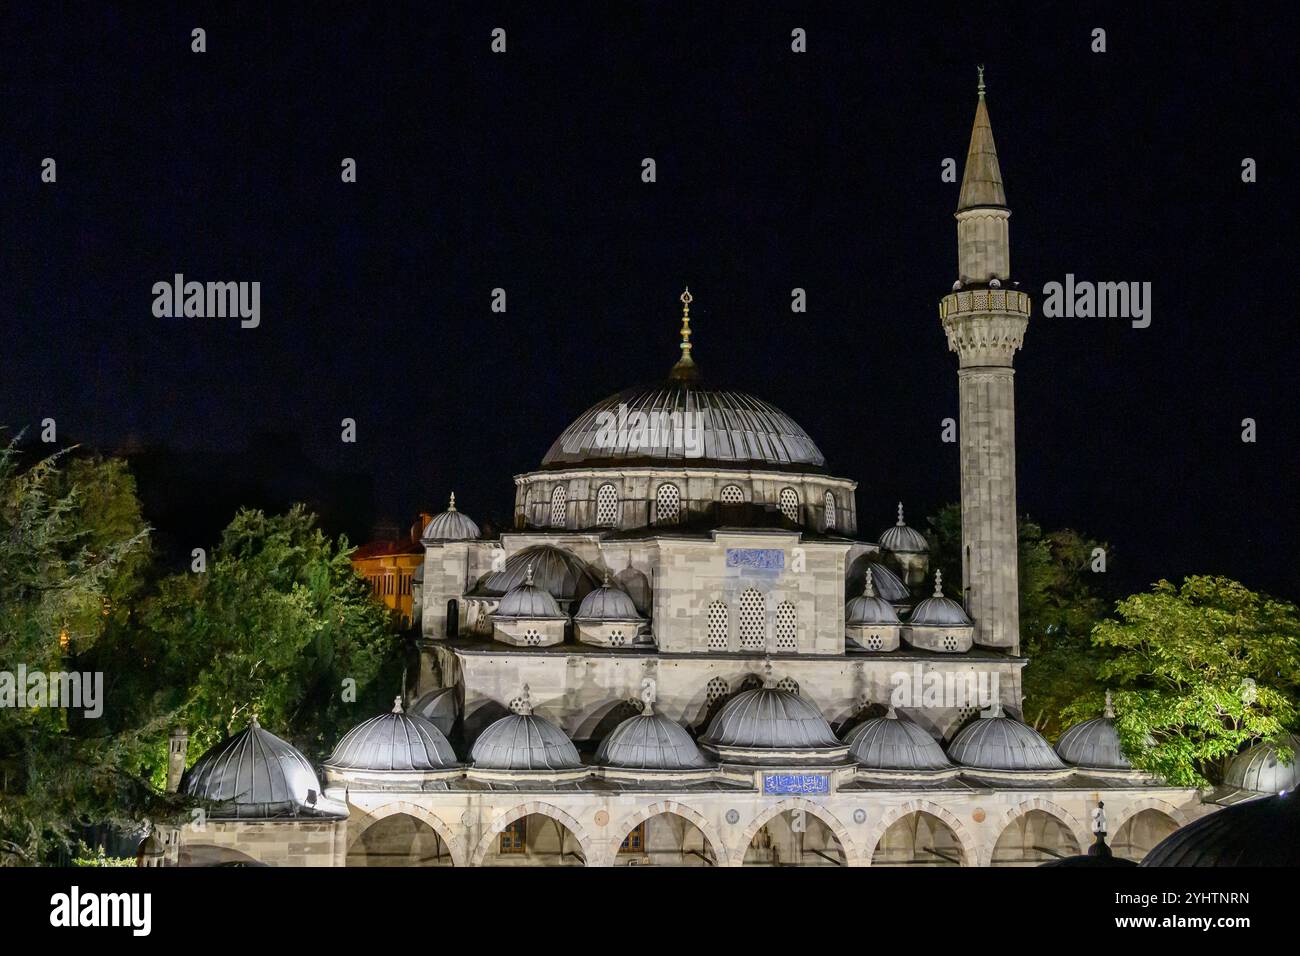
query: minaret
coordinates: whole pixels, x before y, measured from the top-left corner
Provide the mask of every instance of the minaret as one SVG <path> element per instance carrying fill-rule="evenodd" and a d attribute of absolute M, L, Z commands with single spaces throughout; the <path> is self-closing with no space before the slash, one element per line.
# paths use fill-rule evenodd
<path fill-rule="evenodd" d="M 1019 653 L 1018 611 L 1017 526 L 1013 357 L 1022 344 L 1030 311 L 1029 297 L 1010 282 L 1009 216 L 987 108 L 983 72 L 980 66 L 977 106 L 956 214 L 958 239 L 958 281 L 940 303 L 940 316 L 950 349 L 959 356 L 961 499 L 963 539 L 963 584 L 967 608 L 975 623 L 975 643 Z"/>

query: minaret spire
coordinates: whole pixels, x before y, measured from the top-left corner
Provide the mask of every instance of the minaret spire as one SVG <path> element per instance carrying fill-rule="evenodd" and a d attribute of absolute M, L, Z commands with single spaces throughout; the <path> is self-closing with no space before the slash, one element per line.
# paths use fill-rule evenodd
<path fill-rule="evenodd" d="M 979 69 L 978 101 L 959 198 L 958 211 L 985 206 L 1006 207 L 1006 199 L 986 102 L 982 65 Z"/>

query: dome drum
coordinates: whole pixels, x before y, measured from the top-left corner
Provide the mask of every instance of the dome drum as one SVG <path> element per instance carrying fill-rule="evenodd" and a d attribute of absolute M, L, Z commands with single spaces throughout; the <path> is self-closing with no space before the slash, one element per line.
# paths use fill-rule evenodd
<path fill-rule="evenodd" d="M 606 571 L 604 583 L 584 598 L 574 619 L 578 642 L 604 647 L 616 648 L 652 645 L 651 641 L 642 633 L 646 622 L 639 612 L 630 594 L 613 583 L 610 573 Z"/>
<path fill-rule="evenodd" d="M 545 647 L 558 645 L 564 643 L 567 624 L 567 620 L 563 618 L 503 618 L 498 615 L 493 615 L 493 639 L 498 642 L 517 647 Z"/>
<path fill-rule="evenodd" d="M 973 646 L 974 630 L 973 623 L 960 604 L 944 596 L 942 590 L 942 574 L 936 570 L 934 594 L 918 602 L 909 617 L 902 636 L 911 647 L 941 653 L 964 653 Z"/>
<path fill-rule="evenodd" d="M 886 652 L 896 650 L 900 644 L 901 624 L 895 609 L 888 601 L 876 595 L 874 586 L 875 572 L 869 565 L 865 572 L 863 593 L 849 601 L 845 608 L 846 635 L 846 651 Z"/>
<path fill-rule="evenodd" d="M 645 629 L 645 622 L 638 620 L 621 621 L 575 621 L 575 629 L 577 638 L 580 643 L 613 649 L 653 647 L 654 643 Z"/>
<path fill-rule="evenodd" d="M 846 624 L 845 634 L 846 638 L 846 650 L 850 652 L 865 652 L 876 653 L 893 651 L 899 649 L 902 629 L 901 624 L 872 623 L 868 624 Z"/>

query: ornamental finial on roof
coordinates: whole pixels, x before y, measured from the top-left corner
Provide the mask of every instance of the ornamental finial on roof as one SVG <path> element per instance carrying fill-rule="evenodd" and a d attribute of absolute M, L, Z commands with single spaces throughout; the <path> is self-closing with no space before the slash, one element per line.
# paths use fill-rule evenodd
<path fill-rule="evenodd" d="M 984 71 L 985 68 L 983 64 L 977 66 L 978 76 L 978 84 L 977 89 L 979 97 L 983 99 L 985 94 Z"/>
<path fill-rule="evenodd" d="M 526 566 L 525 577 L 525 585 L 529 586 L 533 586 L 533 566 L 531 562 Z"/>
<path fill-rule="evenodd" d="M 897 526 L 904 526 L 905 523 L 904 518 L 904 507 L 902 502 L 900 501 L 897 506 Z"/>
<path fill-rule="evenodd" d="M 994 700 L 988 709 L 980 713 L 981 718 L 1000 718 L 1005 716 L 1002 707 L 1000 698 Z"/>
<path fill-rule="evenodd" d="M 764 681 L 763 686 L 766 688 L 773 688 L 777 685 L 773 675 L 772 663 L 769 658 L 765 658 L 764 667 Z"/>
<path fill-rule="evenodd" d="M 935 576 L 935 586 L 934 597 L 943 597 L 942 584 L 942 574 L 941 570 L 936 569 Z"/>
<path fill-rule="evenodd" d="M 531 698 L 530 686 L 526 683 L 522 685 L 519 698 L 518 707 L 518 713 L 525 716 L 532 715 L 533 709 Z"/>
<path fill-rule="evenodd" d="M 657 681 L 652 677 L 644 677 L 641 682 L 641 691 L 640 695 L 643 705 L 642 715 L 646 716 L 652 716 L 654 712 L 653 706 L 657 698 Z"/>
<path fill-rule="evenodd" d="M 873 570 L 868 566 L 865 572 L 864 587 L 864 597 L 875 597 L 873 578 Z"/>
<path fill-rule="evenodd" d="M 404 713 L 402 696 L 398 695 L 394 699 L 392 714 L 399 714 Z"/>
<path fill-rule="evenodd" d="M 603 587 L 607 588 L 611 587 L 612 581 L 612 576 L 610 571 L 607 567 L 604 571 L 603 582 Z"/>
<path fill-rule="evenodd" d="M 1113 705 L 1112 693 L 1110 689 L 1107 689 L 1105 693 L 1105 700 L 1103 717 L 1111 719 L 1115 718 L 1115 713 Z"/>
<path fill-rule="evenodd" d="M 898 717 L 895 706 L 891 701 L 886 712 L 885 716 L 887 719 L 896 720 Z"/>
<path fill-rule="evenodd" d="M 450 495 L 448 510 L 452 512 L 456 512 L 456 505 L 455 494 L 453 490 Z"/>
<path fill-rule="evenodd" d="M 697 373 L 691 354 L 692 346 L 690 340 L 691 334 L 689 308 L 693 298 L 687 287 L 679 298 L 683 305 L 680 349 L 681 356 L 672 371 L 672 377 L 682 379 L 694 378 Z"/>
<path fill-rule="evenodd" d="M 1097 834 L 1106 834 L 1106 816 L 1104 808 L 1104 802 L 1099 801 L 1097 807 L 1092 814 L 1092 824 L 1093 832 Z"/>

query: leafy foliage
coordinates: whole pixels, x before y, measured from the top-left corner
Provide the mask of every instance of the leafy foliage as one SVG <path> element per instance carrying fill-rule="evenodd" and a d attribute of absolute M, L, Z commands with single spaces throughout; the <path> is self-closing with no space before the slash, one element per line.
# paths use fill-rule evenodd
<path fill-rule="evenodd" d="M 1294 605 L 1252 592 L 1234 580 L 1215 576 L 1188 576 L 1180 587 L 1161 579 L 1150 592 L 1129 596 L 1116 605 L 1117 619 L 1102 621 L 1093 632 L 1094 643 L 1107 654 L 1100 668 L 1100 678 L 1123 688 L 1116 696 L 1117 725 L 1124 747 L 1135 765 L 1177 785 L 1201 785 L 1220 777 L 1224 762 L 1244 746 L 1261 739 L 1279 740 L 1297 721 L 1297 693 L 1300 689 L 1300 614 Z M 1093 715 L 1099 707 L 1098 695 L 1090 693 L 1066 710 L 1067 719 Z"/>

